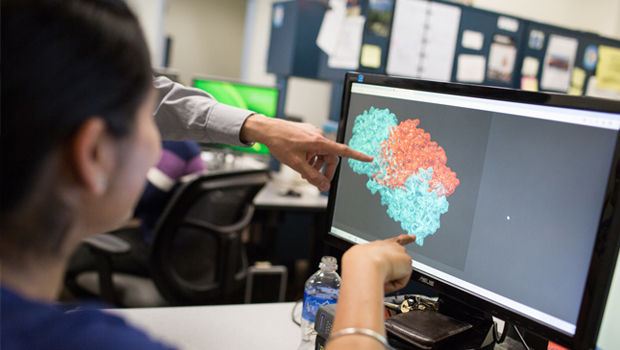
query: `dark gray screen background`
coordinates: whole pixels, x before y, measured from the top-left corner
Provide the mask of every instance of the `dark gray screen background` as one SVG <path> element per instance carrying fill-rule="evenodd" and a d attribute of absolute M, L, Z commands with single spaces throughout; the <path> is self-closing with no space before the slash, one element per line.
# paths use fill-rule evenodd
<path fill-rule="evenodd" d="M 617 136 L 617 131 L 420 102 L 356 94 L 352 94 L 349 108 L 345 144 L 350 140 L 355 117 L 372 106 L 381 109 L 389 108 L 399 120 L 420 119 L 419 127 L 431 135 L 431 139 L 445 150 L 448 167 L 457 174 L 460 184 L 448 199 L 449 211 L 441 216 L 441 226 L 436 233 L 425 238 L 423 248 L 411 243 L 407 248 L 413 259 L 516 301 L 574 324 L 577 319 Z M 370 241 L 392 237 L 406 232 L 387 215 L 387 207 L 381 205 L 380 193 L 373 194 L 365 187 L 369 177 L 352 172 L 347 162 L 343 160 L 340 172 L 332 226 Z"/>

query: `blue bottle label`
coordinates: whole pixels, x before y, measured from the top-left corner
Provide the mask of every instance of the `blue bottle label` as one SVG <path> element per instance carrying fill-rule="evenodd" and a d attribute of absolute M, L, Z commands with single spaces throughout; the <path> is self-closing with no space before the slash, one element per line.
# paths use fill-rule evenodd
<path fill-rule="evenodd" d="M 337 300 L 331 299 L 327 299 L 308 295 L 307 292 L 304 292 L 304 300 L 302 314 L 303 318 L 310 322 L 315 322 L 316 313 L 318 312 L 319 307 L 324 305 L 333 304 L 337 302 Z"/>

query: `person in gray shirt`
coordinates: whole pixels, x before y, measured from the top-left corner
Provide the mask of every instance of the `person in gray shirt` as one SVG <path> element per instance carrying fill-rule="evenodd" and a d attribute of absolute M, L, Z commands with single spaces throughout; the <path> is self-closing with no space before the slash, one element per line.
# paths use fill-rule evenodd
<path fill-rule="evenodd" d="M 337 143 L 324 138 L 321 130 L 307 123 L 296 123 L 274 118 L 269 118 L 254 112 L 230 106 L 217 102 L 211 95 L 199 89 L 186 87 L 165 77 L 155 77 L 153 81 L 158 94 L 158 104 L 155 110 L 154 117 L 163 139 L 172 141 L 187 140 L 209 143 L 225 143 L 230 145 L 251 147 L 254 142 L 259 142 L 267 146 L 274 157 L 301 174 L 307 181 L 322 191 L 328 190 L 340 157 L 346 157 L 368 162 L 372 161 L 372 157 L 351 149 L 346 145 Z M 324 173 L 319 172 L 325 164 Z"/>

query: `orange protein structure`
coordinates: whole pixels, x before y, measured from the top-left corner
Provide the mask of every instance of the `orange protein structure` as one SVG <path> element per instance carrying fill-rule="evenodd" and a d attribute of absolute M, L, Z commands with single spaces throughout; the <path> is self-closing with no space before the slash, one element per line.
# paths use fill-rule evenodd
<path fill-rule="evenodd" d="M 390 137 L 380 144 L 382 160 L 387 163 L 383 168 L 382 173 L 373 175 L 378 184 L 392 189 L 397 188 L 404 188 L 406 180 L 413 174 L 417 175 L 420 168 L 424 169 L 433 168 L 432 178 L 429 182 L 429 192 L 435 189 L 438 197 L 451 195 L 460 182 L 455 173 L 446 166 L 447 158 L 442 147 L 431 141 L 431 136 L 422 129 L 417 127 L 420 123 L 419 119 L 402 121 L 398 126 L 391 127 Z"/>

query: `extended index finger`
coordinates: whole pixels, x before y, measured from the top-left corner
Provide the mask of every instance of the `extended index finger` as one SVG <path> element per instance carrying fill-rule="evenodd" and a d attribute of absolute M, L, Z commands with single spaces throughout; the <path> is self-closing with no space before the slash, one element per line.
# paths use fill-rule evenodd
<path fill-rule="evenodd" d="M 373 157 L 352 149 L 344 144 L 338 143 L 331 141 L 327 140 L 322 146 L 322 150 L 321 150 L 323 154 L 327 153 L 336 155 L 342 157 L 350 158 L 361 161 L 366 162 L 371 162 L 373 159 Z"/>
<path fill-rule="evenodd" d="M 403 245 L 403 246 L 411 243 L 415 241 L 416 237 L 415 235 L 411 234 L 412 235 L 404 234 L 399 235 L 399 236 L 388 239 L 388 240 L 397 242 L 398 244 Z"/>

